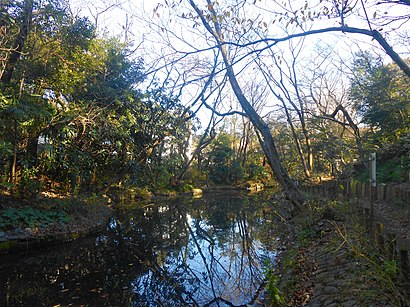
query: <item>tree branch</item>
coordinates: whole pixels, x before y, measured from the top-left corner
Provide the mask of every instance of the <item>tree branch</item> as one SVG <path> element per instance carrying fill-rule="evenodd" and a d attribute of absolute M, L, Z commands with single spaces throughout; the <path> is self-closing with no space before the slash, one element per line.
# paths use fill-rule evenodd
<path fill-rule="evenodd" d="M 236 114 L 246 117 L 248 117 L 248 115 L 246 113 L 238 111 L 231 111 L 223 113 L 218 112 L 217 110 L 205 102 L 205 100 L 203 100 L 203 105 L 210 110 L 215 114 L 218 116 L 222 117 L 235 115 Z"/>
<path fill-rule="evenodd" d="M 265 50 L 270 48 L 281 42 L 287 41 L 296 38 L 319 34 L 333 32 L 338 32 L 367 35 L 371 37 L 379 43 L 385 51 L 388 56 L 400 67 L 406 75 L 410 77 L 410 66 L 397 54 L 389 43 L 385 39 L 377 30 L 370 30 L 359 28 L 344 26 L 339 27 L 331 27 L 322 29 L 312 30 L 294 34 L 279 38 L 266 38 L 250 42 L 245 44 L 241 44 L 230 42 L 223 42 L 223 44 L 228 45 L 239 47 L 247 47 L 261 43 L 268 43 L 267 46 L 258 50 L 259 51 Z"/>

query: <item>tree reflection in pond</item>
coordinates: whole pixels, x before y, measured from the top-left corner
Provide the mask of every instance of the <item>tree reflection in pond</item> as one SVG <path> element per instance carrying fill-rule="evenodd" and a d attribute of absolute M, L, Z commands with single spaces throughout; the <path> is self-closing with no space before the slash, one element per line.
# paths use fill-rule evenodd
<path fill-rule="evenodd" d="M 269 206 L 262 196 L 254 197 L 227 193 L 219 195 L 204 195 L 202 199 L 181 198 L 158 202 L 142 208 L 132 209 L 128 208 L 120 209 L 103 234 L 50 248 L 23 257 L 4 256 L 0 258 L 0 306 L 27 305 L 77 305 L 162 306 L 182 306 L 191 305 L 234 306 L 250 303 L 264 278 L 263 266 L 265 261 L 274 261 L 274 237 Z"/>

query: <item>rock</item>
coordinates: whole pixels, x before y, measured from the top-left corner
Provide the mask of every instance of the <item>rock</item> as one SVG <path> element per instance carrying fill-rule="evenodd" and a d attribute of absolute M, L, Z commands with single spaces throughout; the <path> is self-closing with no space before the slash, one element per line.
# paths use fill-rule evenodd
<path fill-rule="evenodd" d="M 5 232 L 0 231 L 0 238 L 6 237 L 5 236 Z"/>
<path fill-rule="evenodd" d="M 336 287 L 332 286 L 327 286 L 323 289 L 325 293 L 330 294 L 334 294 L 339 292 L 339 291 Z"/>
<path fill-rule="evenodd" d="M 192 191 L 192 195 L 195 196 L 199 196 L 203 194 L 203 191 L 200 189 L 193 189 Z"/>
<path fill-rule="evenodd" d="M 335 303 L 335 301 L 333 297 L 331 296 L 323 295 L 321 300 L 323 304 L 323 306 L 330 306 L 330 305 Z"/>
<path fill-rule="evenodd" d="M 247 190 L 250 191 L 260 191 L 264 189 L 264 185 L 262 183 L 256 182 L 247 182 Z"/>
<path fill-rule="evenodd" d="M 342 304 L 342 306 L 350 307 L 357 306 L 359 305 L 357 301 L 355 300 L 350 300 Z"/>

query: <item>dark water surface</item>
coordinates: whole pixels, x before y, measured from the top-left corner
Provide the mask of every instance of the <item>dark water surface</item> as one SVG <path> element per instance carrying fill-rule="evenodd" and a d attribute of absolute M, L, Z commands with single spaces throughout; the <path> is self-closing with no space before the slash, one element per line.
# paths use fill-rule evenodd
<path fill-rule="evenodd" d="M 265 264 L 275 262 L 275 234 L 273 230 L 271 211 L 272 202 L 266 193 L 252 196 L 237 192 L 224 191 L 205 195 L 201 198 L 179 198 L 156 201 L 141 208 L 137 206 L 122 206 L 111 220 L 106 230 L 98 235 L 41 249 L 32 253 L 0 256 L 0 306 L 81 306 L 224 306 L 241 305 L 251 302 L 264 277 Z"/>

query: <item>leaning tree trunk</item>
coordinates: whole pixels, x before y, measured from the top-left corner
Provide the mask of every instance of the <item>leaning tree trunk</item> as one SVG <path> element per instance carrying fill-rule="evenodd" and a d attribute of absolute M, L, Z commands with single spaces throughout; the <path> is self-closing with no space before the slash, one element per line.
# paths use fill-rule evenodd
<path fill-rule="evenodd" d="M 213 114 L 210 120 L 207 127 L 203 135 L 200 139 L 190 159 L 186 160 L 186 162 L 182 167 L 181 172 L 176 176 L 177 180 L 178 181 L 182 180 L 183 177 L 188 170 L 194 160 L 195 156 L 197 156 L 198 166 L 198 170 L 201 171 L 200 167 L 201 155 L 202 150 L 207 147 L 216 136 L 216 133 L 214 132 L 215 124 L 213 120 Z M 209 134 L 209 138 L 207 139 L 208 134 Z"/>
<path fill-rule="evenodd" d="M 214 26 L 214 30 L 201 11 L 192 0 L 189 1 L 191 5 L 198 15 L 206 29 L 214 36 L 218 44 L 219 51 L 221 52 L 226 69 L 227 75 L 232 88 L 237 98 L 243 109 L 248 116 L 253 125 L 260 134 L 260 141 L 268 162 L 274 174 L 284 191 L 287 197 L 291 200 L 298 210 L 302 209 L 306 200 L 305 196 L 290 177 L 282 165 L 270 130 L 268 126 L 258 114 L 243 93 L 235 75 L 230 58 L 222 37 L 221 29 L 212 6 L 210 0 L 207 0 L 209 10 L 213 16 L 212 21 Z"/>
<path fill-rule="evenodd" d="M 282 165 L 269 127 L 255 111 L 243 93 L 238 83 L 231 65 L 227 56 L 226 50 L 222 51 L 227 68 L 227 72 L 232 88 L 242 107 L 250 119 L 255 128 L 257 129 L 261 136 L 260 141 L 268 162 L 276 178 L 282 187 L 285 193 L 292 201 L 298 209 L 301 209 L 306 200 L 305 195 L 299 190 Z M 223 46 L 221 49 L 225 49 Z"/>

